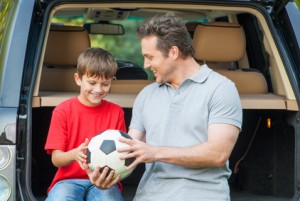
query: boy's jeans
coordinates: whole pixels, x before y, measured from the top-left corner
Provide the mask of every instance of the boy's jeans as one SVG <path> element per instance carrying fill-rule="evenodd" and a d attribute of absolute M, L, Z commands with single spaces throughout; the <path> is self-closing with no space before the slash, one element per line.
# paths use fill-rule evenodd
<path fill-rule="evenodd" d="M 115 185 L 111 188 L 107 190 L 102 190 L 94 186 L 89 180 L 75 179 L 69 179 L 67 180 L 63 180 L 55 184 L 48 194 L 46 201 L 123 201 L 123 198 L 120 191 L 118 186 L 116 185 Z"/>

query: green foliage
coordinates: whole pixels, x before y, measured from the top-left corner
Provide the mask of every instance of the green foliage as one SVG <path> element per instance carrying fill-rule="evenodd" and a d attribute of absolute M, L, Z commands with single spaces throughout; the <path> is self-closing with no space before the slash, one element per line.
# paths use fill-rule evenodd
<path fill-rule="evenodd" d="M 100 47 L 108 50 L 118 59 L 133 61 L 134 62 L 141 66 L 143 66 L 143 58 L 141 54 L 140 42 L 137 36 L 136 31 L 136 30 L 140 23 L 140 21 L 117 21 L 111 23 L 119 23 L 123 25 L 125 30 L 125 35 L 116 35 L 112 36 L 108 35 L 91 35 L 91 43 L 92 47 Z"/>
<path fill-rule="evenodd" d="M 297 6 L 299 11 L 300 11 L 300 0 L 295 0 L 295 2 Z"/>
<path fill-rule="evenodd" d="M 137 36 L 136 31 L 137 27 L 139 26 L 142 21 L 140 20 L 124 20 L 120 21 L 114 21 L 110 23 L 122 24 L 124 26 L 125 34 L 123 35 L 100 35 L 92 34 L 90 35 L 91 43 L 91 47 L 100 47 L 109 51 L 113 54 L 116 59 L 128 60 L 136 63 L 141 66 L 143 66 L 143 58 L 141 52 L 140 42 Z M 85 22 L 83 17 L 80 16 L 75 18 L 53 18 L 52 23 L 68 25 L 75 26 L 82 26 Z"/>

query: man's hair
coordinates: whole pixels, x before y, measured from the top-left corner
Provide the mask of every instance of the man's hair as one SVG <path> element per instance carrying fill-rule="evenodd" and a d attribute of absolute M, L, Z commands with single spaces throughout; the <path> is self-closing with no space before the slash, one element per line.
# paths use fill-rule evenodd
<path fill-rule="evenodd" d="M 117 69 L 117 64 L 113 57 L 111 53 L 103 49 L 99 48 L 89 48 L 82 52 L 79 56 L 77 66 L 77 74 L 78 72 L 80 79 L 85 74 L 90 77 L 102 77 L 106 79 L 112 78 L 116 73 Z"/>
<path fill-rule="evenodd" d="M 140 39 L 148 37 L 157 36 L 157 42 L 156 46 L 159 51 L 161 51 L 164 56 L 167 57 L 170 49 L 173 46 L 177 46 L 181 53 L 181 58 L 186 58 L 189 56 L 194 57 L 194 49 L 192 45 L 192 39 L 189 33 L 183 20 L 171 13 L 166 13 L 168 14 L 153 17 L 143 22 L 139 28 L 137 29 L 137 33 Z"/>

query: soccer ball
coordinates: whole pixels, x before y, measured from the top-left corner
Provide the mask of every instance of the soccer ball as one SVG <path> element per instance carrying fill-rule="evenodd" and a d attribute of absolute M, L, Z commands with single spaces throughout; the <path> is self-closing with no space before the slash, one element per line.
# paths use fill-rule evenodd
<path fill-rule="evenodd" d="M 115 170 L 114 179 L 120 173 L 120 181 L 130 175 L 133 170 L 126 170 L 126 167 L 130 165 L 135 159 L 135 158 L 126 159 L 121 161 L 120 156 L 126 152 L 119 153 L 116 149 L 121 148 L 128 147 L 129 145 L 119 142 L 118 138 L 132 138 L 127 134 L 118 130 L 107 130 L 100 133 L 95 136 L 91 139 L 86 152 L 87 158 L 87 163 L 89 167 L 92 171 L 97 167 L 95 166 L 100 166 L 100 173 L 106 167 L 110 168 L 110 170 Z"/>

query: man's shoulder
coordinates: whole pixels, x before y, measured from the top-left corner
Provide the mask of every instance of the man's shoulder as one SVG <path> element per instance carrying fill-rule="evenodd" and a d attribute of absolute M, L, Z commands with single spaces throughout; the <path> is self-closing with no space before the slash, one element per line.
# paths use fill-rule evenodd
<path fill-rule="evenodd" d="M 157 88 L 158 90 L 161 86 L 162 85 L 156 82 L 154 82 L 144 87 L 138 94 L 135 100 L 135 103 L 139 102 L 143 102 L 148 99 L 148 101 L 150 97 L 156 96 L 158 95 L 157 90 Z"/>
<path fill-rule="evenodd" d="M 216 71 L 212 70 L 210 74 L 210 76 L 213 80 L 214 78 L 214 81 L 224 82 L 225 81 L 230 81 L 228 78 L 221 74 Z"/>
<path fill-rule="evenodd" d="M 210 83 L 210 85 L 215 87 L 217 88 L 221 86 L 223 86 L 227 88 L 229 87 L 230 88 L 235 88 L 235 84 L 229 79 L 223 75 L 213 70 L 212 70 L 208 78 L 208 83 Z"/>
<path fill-rule="evenodd" d="M 153 92 L 154 90 L 159 88 L 160 87 L 162 86 L 160 85 L 164 85 L 156 82 L 154 82 L 144 87 L 140 92 L 140 94 L 145 94 Z"/>

